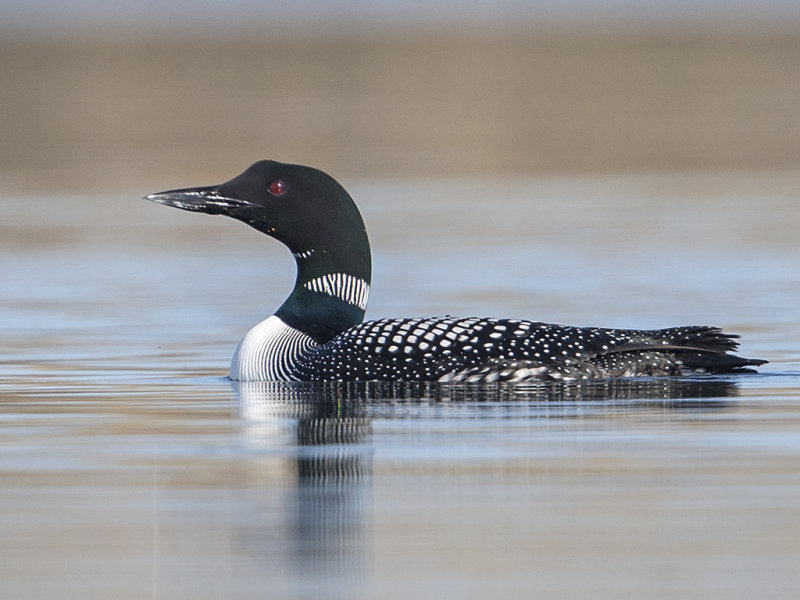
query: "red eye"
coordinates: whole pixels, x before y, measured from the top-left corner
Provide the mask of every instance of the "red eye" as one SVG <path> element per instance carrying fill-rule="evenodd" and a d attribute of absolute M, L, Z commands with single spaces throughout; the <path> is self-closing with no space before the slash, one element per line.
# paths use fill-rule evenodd
<path fill-rule="evenodd" d="M 275 180 L 270 183 L 268 189 L 270 193 L 275 196 L 280 196 L 285 192 L 286 188 L 284 182 L 279 180 Z"/>

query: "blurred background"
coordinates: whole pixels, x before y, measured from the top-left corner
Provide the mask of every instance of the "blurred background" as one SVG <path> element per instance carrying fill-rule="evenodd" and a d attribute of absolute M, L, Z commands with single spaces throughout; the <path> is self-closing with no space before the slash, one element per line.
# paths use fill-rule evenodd
<path fill-rule="evenodd" d="M 800 0 L 445 0 L 0 0 L 0 515 L 0 598 L 251 598 L 397 598 L 420 597 L 726 599 L 798 595 L 800 557 L 797 483 L 800 479 L 800 260 Z M 687 402 L 669 388 L 638 386 L 605 404 L 558 393 L 551 404 L 527 395 L 408 399 L 409 403 L 308 403 L 293 394 L 240 394 L 225 377 L 237 341 L 285 299 L 296 272 L 289 252 L 238 221 L 185 213 L 140 200 L 146 192 L 225 181 L 262 157 L 314 165 L 331 173 L 354 194 L 370 231 L 375 269 L 367 318 L 444 315 L 517 317 L 579 325 L 648 328 L 705 322 L 743 335 L 741 355 L 771 360 L 757 376 L 712 382 L 710 394 L 689 386 Z"/>
<path fill-rule="evenodd" d="M 1 0 L 0 5 L 0 181 L 5 193 L 136 192 L 225 180 L 259 158 L 312 164 L 341 177 L 378 178 L 712 171 L 793 172 L 800 164 L 800 4 L 794 0 L 609 0 L 424 2 L 420 0 L 278 1 L 124 1 L 16 2 Z"/>

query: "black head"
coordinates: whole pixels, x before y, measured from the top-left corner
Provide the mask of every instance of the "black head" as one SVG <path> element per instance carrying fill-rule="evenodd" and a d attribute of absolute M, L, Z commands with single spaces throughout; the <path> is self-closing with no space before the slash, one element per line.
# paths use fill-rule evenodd
<path fill-rule="evenodd" d="M 264 160 L 254 164 L 241 174 L 226 182 L 215 186 L 179 189 L 148 195 L 146 199 L 185 210 L 213 214 L 222 214 L 240 220 L 287 245 L 293 253 L 302 254 L 313 250 L 316 258 L 314 271 L 333 272 L 340 270 L 368 278 L 370 260 L 368 243 L 362 218 L 350 195 L 337 181 L 322 171 L 309 167 Z"/>

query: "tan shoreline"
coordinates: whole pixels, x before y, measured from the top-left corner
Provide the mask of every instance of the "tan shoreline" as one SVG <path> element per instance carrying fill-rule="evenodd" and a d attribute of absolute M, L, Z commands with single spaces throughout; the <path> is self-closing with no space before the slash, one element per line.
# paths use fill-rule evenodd
<path fill-rule="evenodd" d="M 0 71 L 3 99 L 0 117 L 0 186 L 15 192 L 120 190 L 154 182 L 156 186 L 225 178 L 255 159 L 267 157 L 314 164 L 343 176 L 369 177 L 628 172 L 680 170 L 794 170 L 800 166 L 800 34 L 670 34 L 504 35 L 498 33 L 365 39 L 181 42 L 0 42 Z"/>

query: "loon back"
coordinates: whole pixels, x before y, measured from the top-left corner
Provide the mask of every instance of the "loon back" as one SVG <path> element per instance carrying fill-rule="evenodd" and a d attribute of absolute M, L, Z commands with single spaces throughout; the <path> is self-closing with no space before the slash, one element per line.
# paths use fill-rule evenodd
<path fill-rule="evenodd" d="M 520 320 L 468 318 L 388 319 L 363 323 L 371 279 L 370 247 L 363 220 L 352 198 L 340 184 L 319 169 L 261 160 L 230 181 L 214 186 L 174 190 L 145 196 L 149 200 L 184 210 L 231 216 L 284 243 L 295 258 L 298 273 L 292 292 L 275 313 L 251 329 L 240 342 L 232 359 L 230 377 L 236 380 L 299 380 L 512 381 L 655 375 L 679 375 L 697 371 L 716 373 L 743 371 L 767 361 L 741 358 L 729 353 L 738 347 L 734 336 L 712 327 L 692 326 L 647 331 L 572 327 Z"/>

